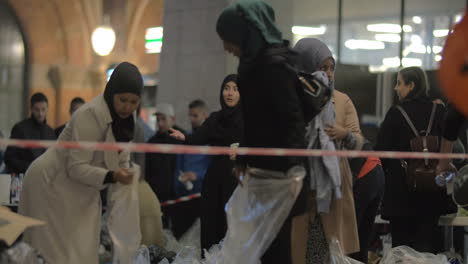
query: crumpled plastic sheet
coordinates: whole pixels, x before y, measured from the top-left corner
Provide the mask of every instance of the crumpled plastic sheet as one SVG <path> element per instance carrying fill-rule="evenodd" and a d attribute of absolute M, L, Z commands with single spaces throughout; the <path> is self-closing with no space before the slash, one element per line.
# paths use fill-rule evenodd
<path fill-rule="evenodd" d="M 4 257 L 6 258 L 0 257 L 0 259 L 2 264 L 46 264 L 45 260 L 39 255 L 37 251 L 24 242 L 21 242 L 5 251 L 8 256 Z"/>
<path fill-rule="evenodd" d="M 200 250 L 195 247 L 184 247 L 178 254 L 172 264 L 259 264 L 261 257 L 274 239 L 279 230 L 286 219 L 298 195 L 302 185 L 302 180 L 305 175 L 305 169 L 301 167 L 295 167 L 288 171 L 287 176 L 281 173 L 273 172 L 272 175 L 282 174 L 281 177 L 268 178 L 262 176 L 269 176 L 270 171 L 258 170 L 259 175 L 246 175 L 244 182 L 243 187 L 238 185 L 226 206 L 228 228 L 226 236 L 220 244 L 214 246 L 209 250 L 205 252 L 205 259 L 201 260 L 197 257 Z M 165 264 L 170 263 L 166 260 L 159 263 Z"/>
<path fill-rule="evenodd" d="M 149 250 L 146 246 L 140 246 L 140 247 L 137 251 L 136 255 L 134 259 L 133 264 L 151 264 L 151 262 Z"/>
<path fill-rule="evenodd" d="M 392 264 L 396 263 L 401 264 L 450 264 L 445 255 L 440 254 L 436 255 L 429 253 L 421 253 L 409 247 L 405 246 L 397 246 L 399 247 L 392 248 L 383 258 L 380 263 L 383 264 Z"/>
<path fill-rule="evenodd" d="M 133 168 L 135 173 L 132 184 L 126 185 L 118 184 L 113 184 L 109 187 L 108 196 L 108 211 L 105 218 L 109 235 L 111 237 L 113 246 L 113 264 L 127 264 L 132 262 L 140 245 L 141 237 L 139 214 L 138 189 L 138 181 L 140 173 L 140 169 L 138 165 L 134 165 Z"/>
<path fill-rule="evenodd" d="M 358 261 L 346 256 L 343 252 L 342 247 L 341 249 L 340 243 L 336 238 L 332 238 L 330 242 L 330 263 L 333 264 L 363 264 L 362 262 Z"/>

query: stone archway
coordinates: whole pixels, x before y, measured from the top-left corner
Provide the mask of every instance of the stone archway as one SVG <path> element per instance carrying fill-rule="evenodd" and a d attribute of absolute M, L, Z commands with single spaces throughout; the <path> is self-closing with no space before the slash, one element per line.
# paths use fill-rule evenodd
<path fill-rule="evenodd" d="M 11 127 L 19 120 L 23 118 L 26 110 L 23 103 L 27 96 L 27 80 L 28 76 L 27 51 L 27 47 L 24 34 L 22 28 L 14 11 L 6 2 L 0 1 L 0 32 L 0 129 L 3 133 L 8 134 Z"/>

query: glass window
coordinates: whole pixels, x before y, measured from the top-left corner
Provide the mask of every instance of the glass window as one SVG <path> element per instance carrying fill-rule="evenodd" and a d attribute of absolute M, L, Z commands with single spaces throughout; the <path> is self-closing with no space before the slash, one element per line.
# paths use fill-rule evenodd
<path fill-rule="evenodd" d="M 406 0 L 405 23 L 412 27 L 412 31 L 405 34 L 404 38 L 403 55 L 403 66 L 419 66 L 427 70 L 436 69 L 441 58 L 441 52 L 450 29 L 454 24 L 460 20 L 464 11 L 466 4 L 466 0 L 452 0 L 441 2 L 438 0 Z"/>
<path fill-rule="evenodd" d="M 344 0 L 343 5 L 342 32 L 341 55 L 341 62 L 347 64 L 368 65 L 371 70 L 386 70 L 388 64 L 398 64 L 399 47 L 401 27 L 400 26 L 400 0 L 358 0 L 348 1 Z M 408 31 L 408 26 L 403 28 Z"/>
<path fill-rule="evenodd" d="M 334 1 L 304 0 L 293 0 L 293 25 L 290 30 L 292 31 L 292 46 L 300 39 L 310 37 L 319 39 L 328 45 L 334 56 L 336 58 L 337 48 L 338 20 L 338 1 Z"/>

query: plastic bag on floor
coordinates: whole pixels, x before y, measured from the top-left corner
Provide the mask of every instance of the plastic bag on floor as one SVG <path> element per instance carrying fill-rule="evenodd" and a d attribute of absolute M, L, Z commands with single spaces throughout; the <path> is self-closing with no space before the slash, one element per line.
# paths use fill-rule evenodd
<path fill-rule="evenodd" d="M 141 246 L 137 251 L 133 264 L 151 264 L 149 251 L 147 247 L 145 246 Z"/>
<path fill-rule="evenodd" d="M 362 262 L 358 261 L 346 256 L 342 250 L 342 249 L 339 242 L 336 238 L 332 238 L 330 242 L 330 259 L 331 257 L 330 263 L 333 264 L 363 264 Z"/>
<path fill-rule="evenodd" d="M 436 255 L 429 253 L 422 253 L 418 252 L 411 248 L 406 246 L 400 246 L 391 249 L 384 257 L 380 263 L 383 264 L 392 264 L 396 263 L 407 264 L 449 264 L 446 256 L 440 254 Z"/>
<path fill-rule="evenodd" d="M 136 164 L 133 169 L 135 173 L 134 175 L 132 184 L 127 185 L 123 185 L 119 183 L 113 184 L 109 187 L 108 196 L 107 228 L 113 244 L 113 264 L 127 264 L 133 261 L 141 242 L 141 236 L 139 216 L 138 187 L 138 180 L 140 176 L 140 168 Z"/>
<path fill-rule="evenodd" d="M 183 234 L 181 238 L 179 240 L 180 245 L 184 247 L 190 247 L 194 248 L 200 253 L 201 253 L 201 247 L 200 234 L 201 230 L 200 223 L 200 219 L 198 218 L 190 228 L 189 228 L 187 232 Z M 200 259 L 200 254 L 199 253 L 198 256 Z"/>
<path fill-rule="evenodd" d="M 21 242 L 6 250 L 2 255 L 1 253 L 0 259 L 0 263 L 5 264 L 45 264 L 45 261 L 40 255 L 37 251 L 24 242 Z"/>

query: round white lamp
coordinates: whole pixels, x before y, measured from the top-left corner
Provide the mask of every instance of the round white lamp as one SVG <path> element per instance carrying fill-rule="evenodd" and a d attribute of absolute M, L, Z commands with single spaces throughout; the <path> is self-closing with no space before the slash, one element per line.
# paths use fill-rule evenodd
<path fill-rule="evenodd" d="M 115 42 L 116 38 L 114 30 L 110 27 L 106 26 L 101 26 L 97 28 L 96 28 L 92 34 L 91 38 L 92 44 L 92 46 L 95 52 L 100 56 L 106 56 L 110 54 L 115 44 Z"/>

